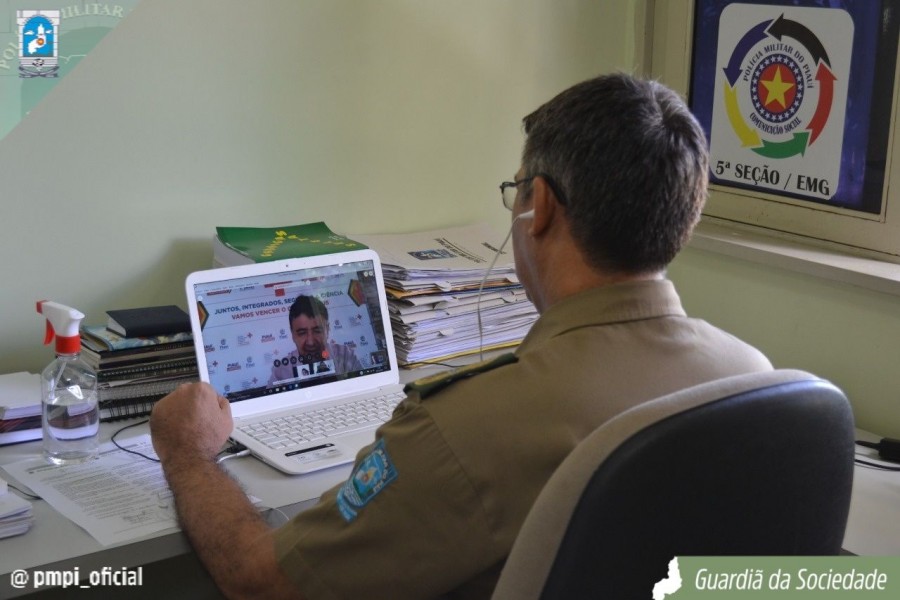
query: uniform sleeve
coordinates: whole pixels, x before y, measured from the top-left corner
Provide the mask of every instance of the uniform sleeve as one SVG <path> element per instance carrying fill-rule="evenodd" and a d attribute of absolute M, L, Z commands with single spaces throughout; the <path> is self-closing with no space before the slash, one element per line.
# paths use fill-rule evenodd
<path fill-rule="evenodd" d="M 324 598 L 433 597 L 448 592 L 497 564 L 505 554 L 495 542 L 479 496 L 425 408 L 413 397 L 400 404 L 392 420 L 378 431 L 375 443 L 359 453 L 349 479 L 323 495 L 319 504 L 276 531 L 276 550 L 281 566 L 309 599 Z"/>

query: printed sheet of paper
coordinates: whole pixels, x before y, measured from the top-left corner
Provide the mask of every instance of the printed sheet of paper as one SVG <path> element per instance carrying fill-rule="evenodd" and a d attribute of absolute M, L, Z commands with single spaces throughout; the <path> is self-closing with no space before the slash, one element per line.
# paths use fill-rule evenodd
<path fill-rule="evenodd" d="M 409 276 L 435 278 L 439 272 L 444 276 L 451 273 L 463 277 L 481 277 L 494 256 L 506 232 L 492 227 L 484 223 L 476 223 L 471 225 L 430 231 L 401 234 L 354 234 L 353 238 L 378 252 L 383 266 L 408 272 Z M 494 268 L 498 274 L 512 273 L 513 267 L 512 250 L 506 249 L 498 260 Z"/>
<path fill-rule="evenodd" d="M 61 467 L 49 465 L 41 458 L 31 459 L 3 466 L 6 471 L 40 496 L 59 512 L 83 528 L 100 543 L 104 545 L 128 541 L 178 526 L 172 495 L 165 480 L 159 463 L 122 451 L 110 443 L 103 445 L 97 459 L 84 464 Z M 149 434 L 119 442 L 127 448 L 155 458 Z"/>

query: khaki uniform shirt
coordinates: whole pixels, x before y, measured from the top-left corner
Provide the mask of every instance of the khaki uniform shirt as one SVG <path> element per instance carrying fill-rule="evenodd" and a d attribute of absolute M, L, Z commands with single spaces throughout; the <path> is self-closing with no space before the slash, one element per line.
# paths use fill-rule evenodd
<path fill-rule="evenodd" d="M 488 598 L 521 525 L 540 490 L 566 455 L 595 428 L 629 407 L 680 389 L 731 375 L 772 369 L 771 364 L 759 351 L 703 321 L 687 318 L 670 281 L 658 280 L 597 288 L 555 303 L 536 322 L 513 356 L 411 385 L 391 420 L 378 430 L 375 444 L 361 451 L 349 481 L 325 493 L 318 505 L 276 531 L 276 549 L 281 566 L 308 598 L 383 599 L 437 598 Z"/>

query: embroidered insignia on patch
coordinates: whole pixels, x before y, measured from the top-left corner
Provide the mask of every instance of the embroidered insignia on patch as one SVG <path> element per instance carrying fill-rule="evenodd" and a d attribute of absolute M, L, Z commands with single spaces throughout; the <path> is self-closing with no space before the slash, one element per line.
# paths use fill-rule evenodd
<path fill-rule="evenodd" d="M 338 507 L 344 519 L 348 522 L 354 521 L 358 514 L 358 510 L 364 506 L 376 496 L 391 482 L 397 478 L 397 472 L 387 454 L 383 439 L 377 442 L 368 456 L 362 459 L 348 480 L 341 486 L 336 498 Z"/>

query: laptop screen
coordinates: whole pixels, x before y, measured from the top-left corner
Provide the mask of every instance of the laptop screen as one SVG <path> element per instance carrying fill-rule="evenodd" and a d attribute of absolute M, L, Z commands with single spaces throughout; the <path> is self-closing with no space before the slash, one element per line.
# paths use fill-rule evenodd
<path fill-rule="evenodd" d="M 209 281 L 189 282 L 199 322 L 209 384 L 232 403 L 253 398 L 358 378 L 391 370 L 390 335 L 385 333 L 381 299 L 376 271 L 379 267 L 370 259 L 338 264 L 330 264 Z"/>

